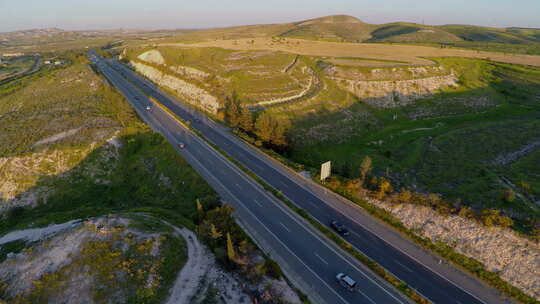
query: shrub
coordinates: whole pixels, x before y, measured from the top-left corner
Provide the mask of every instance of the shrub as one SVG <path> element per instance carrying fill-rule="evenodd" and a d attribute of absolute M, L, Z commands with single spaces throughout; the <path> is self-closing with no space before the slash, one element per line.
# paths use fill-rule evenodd
<path fill-rule="evenodd" d="M 503 200 L 508 203 L 510 203 L 514 201 L 515 199 L 515 192 L 510 188 L 508 188 L 504 191 L 503 196 Z"/>
<path fill-rule="evenodd" d="M 500 214 L 500 210 L 492 209 L 487 209 L 482 212 L 481 220 L 484 225 L 488 227 L 494 226 L 496 225 L 504 228 L 509 227 L 513 225 L 513 220 L 510 218 L 506 216 Z"/>
<path fill-rule="evenodd" d="M 268 275 L 272 278 L 279 280 L 283 275 L 282 271 L 278 264 L 274 261 L 269 259 L 266 259 L 265 262 L 265 267 Z"/>

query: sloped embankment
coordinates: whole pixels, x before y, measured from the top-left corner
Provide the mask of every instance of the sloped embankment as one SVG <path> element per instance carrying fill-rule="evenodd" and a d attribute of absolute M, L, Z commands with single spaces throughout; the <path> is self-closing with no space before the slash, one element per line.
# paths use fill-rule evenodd
<path fill-rule="evenodd" d="M 527 294 L 540 300 L 540 245 L 520 236 L 515 232 L 505 228 L 493 227 L 488 228 L 477 222 L 458 216 L 451 215 L 443 216 L 428 207 L 409 204 L 394 204 L 373 199 L 369 199 L 370 203 L 386 210 L 403 223 L 406 227 L 415 231 L 421 236 L 430 239 L 433 243 L 442 242 L 454 248 L 457 252 L 470 257 L 482 263 L 488 271 L 498 273 L 502 279 L 517 287 Z"/>
<path fill-rule="evenodd" d="M 209 92 L 193 84 L 172 75 L 164 73 L 157 69 L 149 65 L 134 61 L 131 61 L 131 65 L 135 68 L 135 70 L 154 82 L 159 85 L 175 91 L 188 102 L 205 110 L 211 113 L 216 114 L 221 107 L 216 97 L 212 96 Z"/>

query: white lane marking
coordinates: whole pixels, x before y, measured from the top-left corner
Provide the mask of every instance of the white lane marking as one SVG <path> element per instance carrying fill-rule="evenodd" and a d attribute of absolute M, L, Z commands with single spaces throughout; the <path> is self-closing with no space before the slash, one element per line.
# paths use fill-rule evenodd
<path fill-rule="evenodd" d="M 375 302 L 368 296 L 361 291 L 358 292 L 367 299 L 368 299 L 368 301 L 374 304 L 376 304 L 376 302 Z"/>
<path fill-rule="evenodd" d="M 261 208 L 262 206 L 262 204 L 256 200 L 253 201 L 260 206 Z"/>
<path fill-rule="evenodd" d="M 396 263 L 405 269 L 410 272 L 414 272 L 412 270 L 398 261 L 394 259 L 395 264 Z"/>
<path fill-rule="evenodd" d="M 316 238 L 326 247 L 332 251 L 360 273 L 370 281 L 399 303 L 404 303 L 397 298 L 385 288 L 375 281 L 363 271 L 360 269 L 341 254 L 340 254 L 311 230 L 304 227 L 291 211 L 282 206 L 280 202 L 275 202 L 273 197 L 259 188 L 260 186 L 246 176 L 244 172 L 234 166 L 222 155 L 216 151 L 204 141 L 196 135 L 192 137 L 203 145 L 206 146 L 210 153 L 214 154 L 217 158 L 222 160 L 227 166 L 237 173 L 239 173 L 239 176 L 252 185 L 261 193 L 265 196 L 277 207 L 287 214 L 305 230 Z M 293 255 L 325 285 L 331 290 L 344 302 L 349 303 L 344 299 L 332 288 L 323 280 L 309 267 L 269 229 L 237 198 L 228 191 L 222 183 L 216 179 L 213 175 L 209 174 L 211 176 L 224 188 L 224 190 L 237 199 L 237 200 L 252 217 L 256 220 L 271 234 Z M 207 169 L 195 158 L 193 158 L 203 169 L 209 173 Z M 297 182 L 293 179 L 287 178 L 295 183 Z M 258 155 L 254 156 L 260 159 Z"/>
<path fill-rule="evenodd" d="M 236 187 L 240 189 L 242 189 L 238 183 L 235 183 Z"/>
<path fill-rule="evenodd" d="M 209 177 L 212 177 L 221 188 L 237 201 L 250 216 L 256 221 L 271 235 L 293 256 L 307 269 L 344 303 L 351 303 L 347 301 L 341 296 L 337 293 L 335 289 L 331 287 L 312 269 L 302 260 L 288 247 L 284 244 L 282 240 L 277 237 L 262 221 L 255 216 L 249 208 L 248 208 L 222 184 L 220 180 L 210 173 L 208 169 L 202 165 L 202 163 L 192 156 L 192 160 L 198 164 L 207 173 Z M 264 195 L 264 193 L 259 188 L 258 190 Z M 241 178 L 246 178 L 246 177 L 240 174 Z M 231 169 L 236 170 L 231 167 Z"/>
<path fill-rule="evenodd" d="M 290 186 L 284 182 L 280 180 L 280 182 L 284 187 L 288 188 Z"/>
<path fill-rule="evenodd" d="M 283 228 L 289 232 L 290 232 L 289 228 L 287 228 L 281 221 L 280 224 Z"/>
<path fill-rule="evenodd" d="M 328 262 L 325 260 L 320 256 L 316 253 L 314 253 L 316 257 L 320 259 L 324 264 L 328 265 Z"/>
<path fill-rule="evenodd" d="M 340 254 L 332 247 L 328 244 L 316 233 L 301 224 L 300 219 L 296 217 L 297 215 L 277 201 L 271 194 L 264 192 L 256 182 L 247 177 L 243 171 L 236 167 L 220 153 L 215 150 L 202 139 L 195 135 L 192 137 L 202 145 L 206 146 L 212 154 L 222 161 L 231 169 L 247 182 L 252 185 L 271 202 L 280 209 L 292 219 L 303 229 L 319 240 L 323 245 L 340 257 L 348 264 L 360 273 L 371 282 L 382 290 L 388 295 L 399 303 L 404 303 L 388 290 L 377 282 L 366 273 L 359 268 L 342 254 Z M 241 200 L 238 200 L 241 204 L 256 220 L 260 222 L 260 220 L 254 216 L 248 208 L 242 204 Z M 288 249 L 292 254 L 296 256 L 293 252 L 278 239 L 282 245 Z M 303 265 L 314 273 L 304 262 Z M 320 280 L 328 287 L 329 287 L 322 279 Z M 273 234 L 267 227 L 264 228 Z M 341 296 L 338 297 L 347 303 Z M 331 287 L 330 289 L 337 295 L 337 294 Z M 277 236 L 273 235 L 276 239 Z M 196 161 L 200 163 L 196 158 Z"/>
<path fill-rule="evenodd" d="M 306 185 L 303 185 L 295 179 L 297 173 L 293 171 L 291 175 L 292 169 L 282 164 L 275 159 L 264 153 L 259 151 L 235 137 L 230 133 L 217 127 L 216 129 L 217 133 L 220 133 L 222 137 L 236 143 L 236 145 L 253 156 L 272 169 L 293 182 L 298 186 L 314 196 L 320 199 L 318 193 L 310 187 Z M 407 252 L 399 248 L 368 228 L 353 217 L 348 216 L 346 217 L 355 222 L 360 226 L 396 250 L 406 255 L 413 260 L 441 278 L 442 278 L 456 287 L 474 298 L 480 302 L 485 304 L 487 303 L 455 283 L 419 260 Z M 342 211 L 332 205 L 333 204 L 325 203 L 335 211 L 341 214 L 345 215 Z M 343 199 L 337 193 L 332 193 L 334 197 L 337 197 L 337 200 L 343 203 Z M 314 183 L 310 183 L 319 189 L 320 191 L 322 187 Z M 364 251 L 354 245 L 354 248 L 362 252 Z M 345 202 L 346 205 L 350 205 L 354 203 Z M 323 188 L 326 194 L 329 191 L 325 188 Z M 267 182 L 269 181 L 262 177 L 260 177 Z M 428 298 L 425 294 L 424 297 Z"/>

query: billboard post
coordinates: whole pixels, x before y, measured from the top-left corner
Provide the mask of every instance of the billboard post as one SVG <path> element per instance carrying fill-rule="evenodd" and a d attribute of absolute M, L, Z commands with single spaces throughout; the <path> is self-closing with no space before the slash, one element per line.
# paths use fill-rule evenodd
<path fill-rule="evenodd" d="M 327 161 L 321 165 L 321 172 L 320 177 L 321 175 L 321 181 L 323 181 L 324 182 L 326 178 L 330 177 L 331 171 L 331 161 Z"/>

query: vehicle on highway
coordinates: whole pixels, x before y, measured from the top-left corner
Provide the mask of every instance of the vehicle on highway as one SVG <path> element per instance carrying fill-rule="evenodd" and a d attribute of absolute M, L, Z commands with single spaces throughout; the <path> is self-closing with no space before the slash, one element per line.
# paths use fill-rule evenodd
<path fill-rule="evenodd" d="M 181 142 L 179 143 L 178 144 L 179 148 L 181 148 L 181 149 L 185 148 L 185 144 Z"/>
<path fill-rule="evenodd" d="M 358 285 L 356 281 L 351 278 L 347 275 L 343 273 L 338 273 L 336 276 L 336 278 L 340 285 L 341 285 L 351 292 L 354 292 L 358 290 Z"/>
<path fill-rule="evenodd" d="M 133 97 L 136 99 L 134 100 L 139 100 L 141 99 L 137 96 Z"/>
<path fill-rule="evenodd" d="M 339 222 L 335 220 L 333 220 L 332 222 L 331 220 L 330 226 L 337 232 L 341 235 L 343 236 L 347 236 L 350 234 L 348 229 L 342 224 Z"/>
<path fill-rule="evenodd" d="M 146 105 L 146 110 L 149 111 L 153 110 L 152 109 L 152 107 L 148 105 L 147 107 Z"/>

